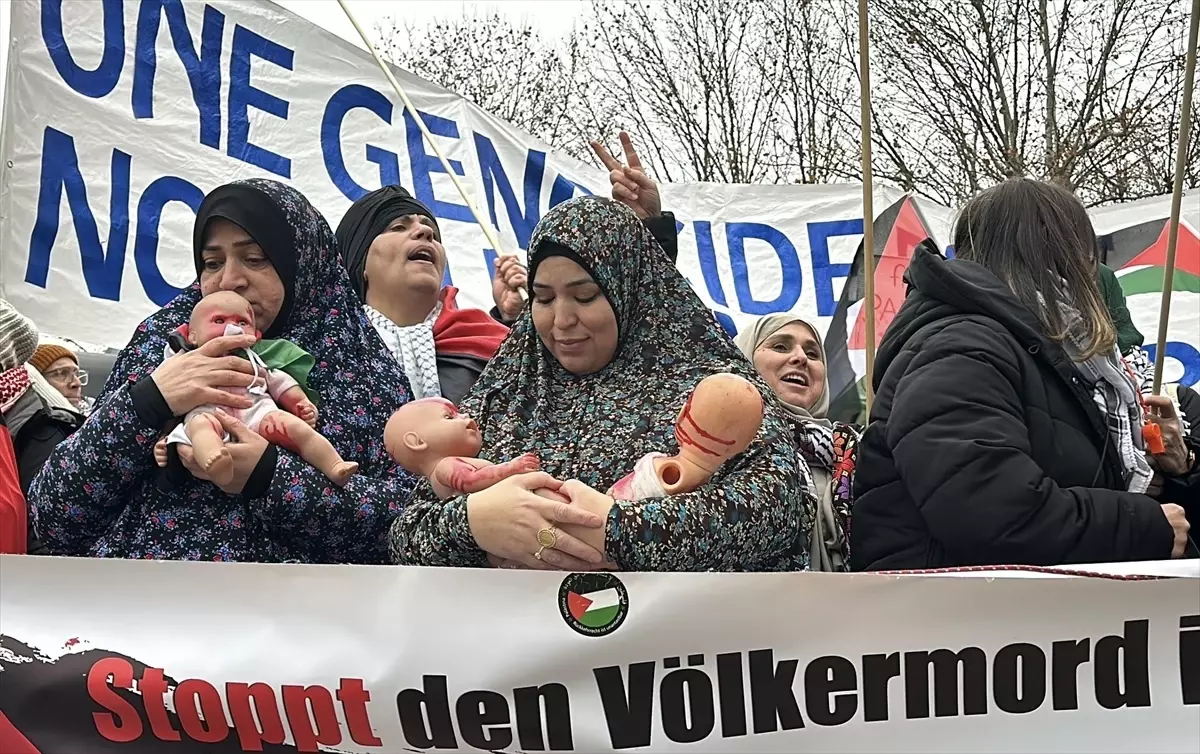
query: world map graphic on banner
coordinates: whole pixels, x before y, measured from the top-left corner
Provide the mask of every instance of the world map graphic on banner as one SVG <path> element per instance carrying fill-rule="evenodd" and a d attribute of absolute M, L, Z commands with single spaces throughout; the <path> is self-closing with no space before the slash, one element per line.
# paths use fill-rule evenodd
<path fill-rule="evenodd" d="M 47 333 L 107 347 L 123 347 L 137 323 L 194 279 L 190 233 L 195 211 L 206 191 L 231 180 L 255 176 L 289 181 L 306 194 L 334 226 L 352 201 L 386 182 L 405 185 L 438 216 L 448 254 L 447 280 L 461 289 L 460 303 L 489 309 L 491 272 L 498 253 L 523 253 L 537 220 L 552 206 L 573 196 L 609 193 L 607 174 L 551 148 L 449 91 L 393 68 L 472 200 L 498 231 L 502 249 L 493 249 L 422 135 L 369 54 L 265 0 L 189 2 L 178 0 L 18 0 L 13 3 L 0 168 L 0 292 Z M 841 391 L 862 375 L 861 284 L 852 269 L 864 227 L 860 186 L 663 184 L 663 206 L 679 219 L 679 267 L 729 330 L 771 311 L 794 311 L 832 332 L 841 306 L 856 307 L 840 337 L 850 341 Z M 1166 378 L 1191 384 L 1200 379 L 1200 295 L 1196 290 L 1195 231 L 1200 225 L 1200 192 L 1190 192 L 1184 202 L 1184 233 L 1166 355 Z M 1124 275 L 1135 323 L 1151 345 L 1157 336 L 1158 289 L 1138 256 L 1148 244 L 1121 258 L 1133 266 Z M 1124 230 L 1162 222 L 1168 215 L 1168 197 L 1092 210 L 1098 232 L 1119 237 Z M 905 206 L 919 210 L 923 224 L 944 248 L 953 211 L 922 199 Z M 899 237 L 881 258 L 902 271 L 912 244 Z M 905 197 L 895 187 L 876 186 L 875 206 L 888 208 Z M 880 309 L 893 308 L 899 287 L 884 285 Z"/>

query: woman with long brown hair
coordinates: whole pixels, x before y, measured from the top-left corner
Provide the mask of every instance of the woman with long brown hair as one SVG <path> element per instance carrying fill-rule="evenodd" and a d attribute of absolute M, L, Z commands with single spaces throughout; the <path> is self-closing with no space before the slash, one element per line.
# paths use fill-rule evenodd
<path fill-rule="evenodd" d="M 1096 237 L 1085 209 L 1071 193 L 1050 183 L 1014 178 L 977 195 L 962 209 L 954 228 L 955 259 L 949 261 L 928 248 L 917 249 L 907 274 L 910 294 L 883 339 L 873 375 L 877 398 L 858 452 L 851 557 L 855 571 L 1005 564 L 1047 565 L 1180 558 L 1187 543 L 1188 524 L 1181 507 L 1154 499 L 1157 476 L 1186 474 L 1191 460 L 1183 444 L 1171 442 L 1166 453 L 1149 458 L 1141 433 L 1146 418 L 1168 424 L 1179 422 L 1169 398 L 1143 397 L 1116 349 L 1116 333 L 1096 281 Z"/>

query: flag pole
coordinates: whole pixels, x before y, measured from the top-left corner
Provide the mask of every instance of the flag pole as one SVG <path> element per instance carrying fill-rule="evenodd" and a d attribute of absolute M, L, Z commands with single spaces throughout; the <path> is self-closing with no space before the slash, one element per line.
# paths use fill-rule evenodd
<path fill-rule="evenodd" d="M 871 156 L 871 108 L 870 93 L 868 0 L 858 0 L 860 75 L 860 99 L 864 235 L 863 239 L 864 259 L 864 295 L 866 347 L 866 394 L 865 399 L 868 422 L 874 397 L 873 382 L 876 348 L 875 325 L 875 267 L 873 195 Z"/>
<path fill-rule="evenodd" d="M 1152 391 L 1156 396 L 1161 391 L 1170 308 L 1180 220 L 1182 198 L 1191 124 L 1191 106 L 1197 60 L 1197 40 L 1200 29 L 1200 0 L 1193 0 L 1191 9 L 1187 56 L 1185 64 L 1180 125 L 1174 170 L 1171 211 L 1168 227 L 1168 234 L 1162 293 L 1159 318 Z"/>
<path fill-rule="evenodd" d="M 349 8 L 346 0 L 337 0 L 345 15 L 358 33 L 361 39 L 417 126 L 465 203 L 493 249 L 498 254 L 503 254 L 498 237 L 490 224 L 486 222 L 440 149 L 413 103 L 354 16 Z M 524 288 L 518 288 L 518 292 L 524 302 L 528 300 L 528 295 Z"/>

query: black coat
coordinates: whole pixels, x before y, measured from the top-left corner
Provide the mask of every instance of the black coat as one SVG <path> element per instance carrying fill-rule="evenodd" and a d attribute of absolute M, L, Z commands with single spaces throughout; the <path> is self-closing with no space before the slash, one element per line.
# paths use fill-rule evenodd
<path fill-rule="evenodd" d="M 1090 391 L 1063 349 L 1043 335 L 1040 323 L 996 277 L 978 264 L 945 258 L 919 247 L 906 274 L 910 293 L 883 338 L 874 372 L 876 400 L 858 451 L 852 533 L 853 570 L 915 569 L 998 564 L 1042 565 L 1168 559 L 1173 547 L 1173 531 L 1154 498 L 1127 492 L 1119 457 Z"/>
<path fill-rule="evenodd" d="M 1164 481 L 1163 491 L 1159 499 L 1163 502 L 1169 502 L 1178 504 L 1185 508 L 1187 520 L 1192 524 L 1191 538 L 1195 541 L 1200 541 L 1200 467 L 1199 460 L 1189 473 L 1179 477 L 1167 477 Z M 1200 394 L 1190 387 L 1179 385 L 1177 396 L 1181 411 L 1189 425 L 1189 435 L 1184 439 L 1189 448 L 1200 458 Z"/>

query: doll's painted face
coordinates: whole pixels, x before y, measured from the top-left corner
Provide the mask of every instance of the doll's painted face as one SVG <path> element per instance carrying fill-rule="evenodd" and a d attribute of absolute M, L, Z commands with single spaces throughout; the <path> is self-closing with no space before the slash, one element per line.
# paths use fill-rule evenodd
<path fill-rule="evenodd" d="M 452 402 L 440 398 L 428 398 L 407 403 L 393 415 L 385 429 L 385 444 L 389 453 L 406 469 L 414 470 L 416 465 L 407 460 L 419 454 L 438 459 L 452 456 L 475 457 L 481 451 L 482 439 L 478 426 L 473 419 L 459 412 Z"/>
<path fill-rule="evenodd" d="M 232 292 L 221 291 L 206 296 L 194 308 L 188 329 L 189 341 L 194 345 L 199 346 L 215 338 L 224 336 L 228 326 L 233 325 L 248 334 L 256 334 L 254 314 L 250 303 L 240 295 Z"/>

